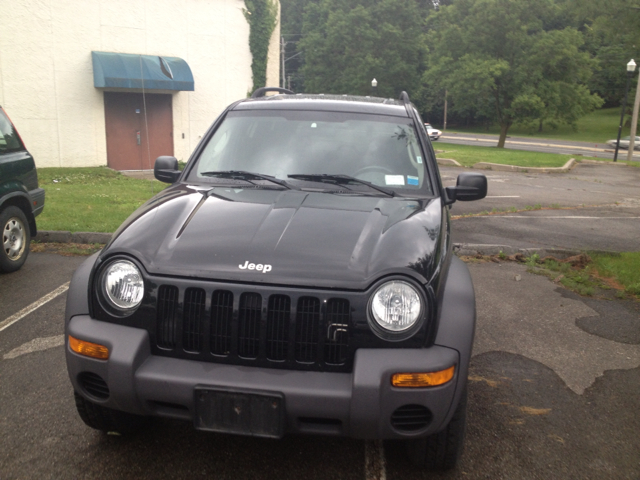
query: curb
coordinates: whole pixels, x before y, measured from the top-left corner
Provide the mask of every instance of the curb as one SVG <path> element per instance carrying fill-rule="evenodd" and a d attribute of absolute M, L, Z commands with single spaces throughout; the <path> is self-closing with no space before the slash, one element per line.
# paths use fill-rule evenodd
<path fill-rule="evenodd" d="M 453 252 L 459 256 L 466 256 L 487 255 L 487 256 L 503 254 L 508 256 L 516 254 L 522 254 L 525 256 L 530 256 L 537 254 L 542 258 L 548 256 L 552 256 L 559 259 L 563 259 L 583 253 L 582 251 L 576 250 L 553 248 L 518 248 L 505 245 L 471 244 L 453 244 Z"/>
<path fill-rule="evenodd" d="M 629 166 L 627 161 L 625 160 L 615 162 L 609 161 L 604 161 L 588 159 L 582 159 L 579 163 L 592 164 L 604 165 L 621 166 Z"/>
<path fill-rule="evenodd" d="M 453 159 L 440 158 L 436 158 L 437 164 L 440 165 L 451 166 L 451 165 L 459 167 L 463 167 L 460 163 Z"/>
<path fill-rule="evenodd" d="M 546 256 L 551 256 L 562 259 L 577 255 L 584 252 L 578 250 L 574 250 L 554 248 L 518 248 L 506 245 L 476 244 L 472 244 L 459 243 L 453 245 L 453 253 L 459 256 L 494 255 L 502 254 L 507 255 L 522 254 L 526 256 L 537 254 L 542 258 Z M 42 243 L 72 243 L 89 244 L 93 243 L 104 244 L 108 243 L 113 234 L 108 233 L 84 232 L 71 233 L 67 231 L 40 231 L 32 240 Z"/>
<path fill-rule="evenodd" d="M 565 173 L 572 169 L 577 163 L 575 159 L 571 158 L 563 167 L 525 167 L 509 165 L 481 162 L 474 164 L 472 168 L 502 171 L 511 171 L 529 173 Z"/>
<path fill-rule="evenodd" d="M 112 236 L 112 233 L 80 232 L 72 233 L 68 231 L 38 231 L 37 235 L 32 240 L 43 243 L 68 243 L 91 244 L 93 243 L 104 244 L 108 243 Z"/>

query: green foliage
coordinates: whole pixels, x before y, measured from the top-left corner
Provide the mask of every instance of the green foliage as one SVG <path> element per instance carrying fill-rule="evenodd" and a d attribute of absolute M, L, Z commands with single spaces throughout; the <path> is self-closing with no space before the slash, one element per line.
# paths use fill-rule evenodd
<path fill-rule="evenodd" d="M 601 276 L 614 278 L 618 282 L 624 286 L 627 293 L 640 297 L 640 252 L 625 252 L 618 255 L 594 254 L 592 256 L 594 267 Z"/>
<path fill-rule="evenodd" d="M 37 218 L 38 230 L 58 230 L 76 232 L 114 232 L 131 213 L 155 194 L 165 188 L 166 184 L 157 181 L 139 180 L 125 176 L 118 172 L 104 167 L 85 168 L 38 168 L 39 185 L 46 191 L 46 201 L 44 210 Z"/>
<path fill-rule="evenodd" d="M 436 154 L 437 157 L 442 158 L 454 159 L 464 166 L 472 166 L 479 162 L 483 162 L 494 163 L 527 167 L 562 167 L 571 157 L 570 155 L 556 154 L 509 149 L 499 149 L 495 147 L 474 146 L 455 144 L 449 144 L 439 141 L 438 148 L 445 150 Z"/>
<path fill-rule="evenodd" d="M 423 17 L 417 0 L 320 0 L 316 3 L 308 3 L 304 13 L 303 36 L 298 45 L 304 51 L 305 63 L 302 70 L 305 78 L 305 91 L 320 93 L 342 93 L 368 95 L 372 93 L 371 81 L 374 77 L 378 80 L 377 95 L 383 97 L 395 97 L 404 90 L 412 94 L 419 89 L 426 51 L 423 30 Z"/>
<path fill-rule="evenodd" d="M 278 11 L 277 6 L 272 0 L 245 0 L 246 9 L 243 9 L 243 13 L 250 26 L 249 44 L 252 57 L 252 64 L 251 64 L 253 83 L 253 91 L 266 85 L 267 60 L 271 36 L 277 24 L 277 15 Z"/>
<path fill-rule="evenodd" d="M 432 106 L 446 88 L 448 92 L 449 111 L 458 116 L 471 116 L 477 119 L 495 120 L 501 128 L 498 146 L 503 148 L 508 130 L 514 122 L 539 121 L 553 121 L 573 124 L 583 115 L 600 106 L 602 102 L 598 96 L 591 94 L 586 85 L 590 77 L 594 63 L 587 52 L 580 51 L 584 41 L 582 34 L 576 29 L 567 25 L 562 16 L 563 11 L 551 0 L 456 0 L 452 5 L 443 7 L 428 19 L 429 32 L 427 39 L 431 52 L 423 83 L 430 86 L 432 93 L 425 98 Z"/>
<path fill-rule="evenodd" d="M 627 62 L 633 58 L 637 61 L 640 56 L 640 4 L 635 0 L 570 0 L 569 4 L 574 12 L 578 25 L 584 33 L 586 42 L 585 48 L 596 60 L 597 66 L 593 77 L 589 84 L 592 90 L 596 92 L 605 99 L 607 106 L 620 106 L 623 99 L 626 80 L 625 70 Z"/>

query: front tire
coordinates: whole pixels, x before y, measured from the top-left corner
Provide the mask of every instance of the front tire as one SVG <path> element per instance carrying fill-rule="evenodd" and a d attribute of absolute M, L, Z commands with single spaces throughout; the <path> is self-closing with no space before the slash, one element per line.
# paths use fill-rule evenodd
<path fill-rule="evenodd" d="M 451 420 L 444 430 L 424 438 L 406 441 L 406 447 L 409 458 L 414 465 L 432 471 L 439 471 L 451 469 L 455 467 L 462 452 L 466 427 L 467 393 L 466 385 L 461 398 Z"/>
<path fill-rule="evenodd" d="M 15 206 L 9 206 L 0 212 L 0 228 L 2 228 L 2 251 L 0 251 L 0 271 L 7 273 L 13 272 L 19 270 L 26 261 L 29 251 L 31 237 L 28 222 L 26 216 L 22 210 Z"/>
<path fill-rule="evenodd" d="M 131 434 L 140 429 L 145 421 L 145 417 L 111 409 L 94 403 L 87 400 L 75 391 L 74 392 L 76 407 L 79 415 L 86 425 L 94 429 L 106 432 L 116 432 L 124 435 Z"/>

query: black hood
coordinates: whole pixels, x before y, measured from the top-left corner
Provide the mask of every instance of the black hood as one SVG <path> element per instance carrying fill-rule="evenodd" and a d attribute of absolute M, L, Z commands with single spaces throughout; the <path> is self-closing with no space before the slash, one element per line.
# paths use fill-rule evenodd
<path fill-rule="evenodd" d="M 137 258 L 151 274 L 254 283 L 333 288 L 364 289 L 380 277 L 391 274 L 407 274 L 424 283 L 428 282 L 434 272 L 442 225 L 442 206 L 439 200 L 426 200 L 304 192 L 293 190 L 247 189 L 224 187 L 211 188 L 183 185 L 175 185 L 165 190 L 137 210 L 120 228 L 102 253 L 102 257 L 118 253 L 127 253 Z"/>

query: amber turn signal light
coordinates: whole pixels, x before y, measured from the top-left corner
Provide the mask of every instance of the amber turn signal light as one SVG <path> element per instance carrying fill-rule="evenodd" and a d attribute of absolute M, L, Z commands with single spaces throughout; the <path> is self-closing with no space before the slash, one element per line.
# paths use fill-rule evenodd
<path fill-rule="evenodd" d="M 445 370 L 427 373 L 397 373 L 392 376 L 391 380 L 392 386 L 403 388 L 411 388 L 430 387 L 442 385 L 448 382 L 453 378 L 455 371 L 455 365 Z"/>
<path fill-rule="evenodd" d="M 78 354 L 102 360 L 107 360 L 109 357 L 109 350 L 107 347 L 97 344 L 77 339 L 69 335 L 69 345 L 72 350 Z"/>

